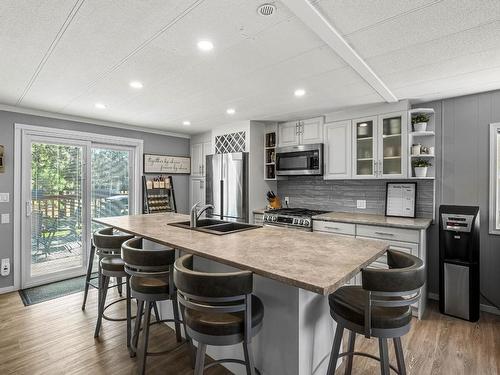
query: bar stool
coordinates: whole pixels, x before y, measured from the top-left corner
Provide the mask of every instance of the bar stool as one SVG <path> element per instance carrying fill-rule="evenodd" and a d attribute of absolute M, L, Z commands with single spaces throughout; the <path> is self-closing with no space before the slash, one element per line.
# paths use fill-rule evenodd
<path fill-rule="evenodd" d="M 253 288 L 253 274 L 249 271 L 244 271 L 228 273 L 206 273 L 193 271 L 193 255 L 186 255 L 176 260 L 174 268 L 174 279 L 178 292 L 178 297 L 188 336 L 198 342 L 198 348 L 196 354 L 195 375 L 202 375 L 204 370 L 220 363 L 228 362 L 237 363 L 245 365 L 247 374 L 255 375 L 258 371 L 254 368 L 254 361 L 251 346 L 252 339 L 261 329 L 264 312 L 264 307 L 259 298 L 252 294 Z M 205 366 L 204 362 L 207 345 L 223 346 L 236 344 L 242 342 L 245 360 L 233 359 L 223 359 L 215 361 Z"/>
<path fill-rule="evenodd" d="M 410 329 L 412 316 L 411 305 L 420 299 L 420 289 L 425 283 L 426 275 L 422 260 L 409 254 L 393 250 L 387 250 L 387 262 L 390 269 L 362 269 L 362 286 L 348 286 L 342 287 L 329 296 L 330 312 L 337 325 L 327 375 L 334 375 L 338 358 L 348 356 L 345 370 L 345 374 L 352 374 L 353 355 L 360 355 L 380 361 L 381 375 L 388 375 L 391 369 L 401 375 L 406 375 L 406 370 L 401 339 Z M 354 351 L 356 334 L 363 334 L 366 338 L 377 337 L 379 342 L 380 358 L 369 354 Z M 389 363 L 388 345 L 387 341 L 388 337 L 393 339 L 397 363 L 397 369 Z M 344 329 L 349 330 L 348 351 L 339 354 Z"/>
<path fill-rule="evenodd" d="M 95 247 L 95 251 L 99 258 L 98 277 L 98 316 L 94 336 L 96 339 L 99 335 L 103 319 L 114 321 L 127 321 L 127 347 L 129 346 L 131 333 L 131 305 L 130 295 L 127 284 L 127 295 L 125 299 L 127 302 L 127 316 L 125 319 L 121 318 L 111 318 L 105 315 L 105 310 L 112 305 L 124 300 L 123 298 L 117 300 L 107 305 L 106 306 L 107 290 L 114 287 L 109 285 L 111 277 L 117 277 L 117 287 L 121 288 L 122 279 L 127 277 L 124 267 L 125 264 L 120 255 L 122 243 L 127 240 L 133 238 L 133 235 L 127 235 L 116 231 L 112 228 L 105 228 L 95 232 L 93 236 L 93 242 Z"/>
<path fill-rule="evenodd" d="M 156 308 L 156 302 L 171 300 L 174 318 L 160 320 L 158 314 L 156 323 L 165 322 L 174 322 L 177 342 L 182 342 L 179 313 L 177 298 L 175 291 L 172 272 L 175 259 L 175 249 L 153 250 L 143 249 L 143 238 L 135 238 L 122 243 L 122 258 L 125 263 L 125 270 L 127 274 L 127 280 L 131 290 L 131 296 L 138 300 L 138 308 L 134 331 L 130 349 L 132 357 L 136 355 L 140 331 L 143 330 L 142 347 L 139 351 L 139 374 L 145 374 L 147 355 L 157 355 L 169 353 L 180 346 L 162 352 L 148 353 L 149 328 L 151 324 L 151 309 Z M 140 322 L 144 314 L 144 323 Z"/>

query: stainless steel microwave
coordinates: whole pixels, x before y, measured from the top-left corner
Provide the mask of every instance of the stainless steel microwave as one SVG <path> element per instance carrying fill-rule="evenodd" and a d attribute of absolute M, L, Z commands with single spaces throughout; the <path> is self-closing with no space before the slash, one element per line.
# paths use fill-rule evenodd
<path fill-rule="evenodd" d="M 278 148 L 276 152 L 276 174 L 284 176 L 289 175 L 323 175 L 323 144 L 309 144 L 305 145 L 282 147 Z"/>

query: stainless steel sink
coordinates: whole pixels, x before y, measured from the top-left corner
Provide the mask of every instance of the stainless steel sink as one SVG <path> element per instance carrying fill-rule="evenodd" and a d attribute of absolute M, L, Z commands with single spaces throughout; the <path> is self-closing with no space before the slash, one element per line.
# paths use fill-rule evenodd
<path fill-rule="evenodd" d="M 169 223 L 168 225 L 174 226 L 187 229 L 194 230 L 201 232 L 219 235 L 229 234 L 243 231 L 253 229 L 259 228 L 261 226 L 249 224 L 234 222 L 228 222 L 219 220 L 209 219 L 202 219 L 197 222 L 198 226 L 195 228 L 191 228 L 189 221 L 180 222 L 176 223 Z"/>

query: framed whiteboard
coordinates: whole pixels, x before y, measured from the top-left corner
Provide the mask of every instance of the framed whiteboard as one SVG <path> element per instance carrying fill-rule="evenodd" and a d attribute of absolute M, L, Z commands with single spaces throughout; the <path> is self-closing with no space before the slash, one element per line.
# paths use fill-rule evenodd
<path fill-rule="evenodd" d="M 392 182 L 387 182 L 386 187 L 386 197 L 385 216 L 405 217 L 416 218 L 416 197 L 417 183 L 415 182 L 396 183 Z"/>
<path fill-rule="evenodd" d="M 191 157 L 184 157 L 163 155 L 149 154 L 144 154 L 144 173 L 150 173 L 173 174 L 190 174 L 191 172 L 190 166 L 191 166 Z"/>

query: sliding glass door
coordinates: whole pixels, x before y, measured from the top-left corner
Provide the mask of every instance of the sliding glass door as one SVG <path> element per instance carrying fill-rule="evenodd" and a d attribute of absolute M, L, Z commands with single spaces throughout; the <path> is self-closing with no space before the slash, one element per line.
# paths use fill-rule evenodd
<path fill-rule="evenodd" d="M 87 188 L 87 157 L 90 143 L 70 140 L 58 141 L 39 136 L 28 136 L 24 156 L 24 223 L 23 230 L 25 235 L 23 259 L 23 286 L 30 286 L 82 274 L 86 268 L 89 231 L 86 220 L 88 203 Z"/>
<path fill-rule="evenodd" d="M 104 144 L 90 141 L 46 137 L 39 135 L 27 135 L 23 140 L 22 160 L 23 210 L 21 230 L 22 234 L 22 288 L 83 275 L 86 271 L 92 231 L 101 227 L 93 222 L 91 218 L 127 215 L 135 212 L 136 172 L 135 147 Z"/>

